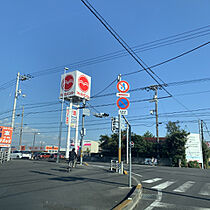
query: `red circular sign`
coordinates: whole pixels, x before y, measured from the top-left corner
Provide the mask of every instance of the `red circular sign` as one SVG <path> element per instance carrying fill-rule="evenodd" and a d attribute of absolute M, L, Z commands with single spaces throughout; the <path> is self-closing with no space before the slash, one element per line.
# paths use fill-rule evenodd
<path fill-rule="evenodd" d="M 62 83 L 62 89 L 64 89 L 66 91 L 70 90 L 72 87 L 74 83 L 74 79 L 73 75 L 69 74 L 71 75 L 67 75 L 65 78 L 65 83 L 63 78 Z"/>
<path fill-rule="evenodd" d="M 117 105 L 119 109 L 123 109 L 123 110 L 128 108 L 130 104 L 129 100 L 127 98 L 123 97 L 119 98 L 117 101 Z"/>
<path fill-rule="evenodd" d="M 119 92 L 124 93 L 128 92 L 128 91 L 130 87 L 128 82 L 123 80 L 124 81 L 119 81 L 117 84 L 117 88 Z"/>
<path fill-rule="evenodd" d="M 89 88 L 89 82 L 86 76 L 82 75 L 81 75 L 78 80 L 78 84 L 80 89 L 82 90 L 80 91 L 87 92 Z"/>

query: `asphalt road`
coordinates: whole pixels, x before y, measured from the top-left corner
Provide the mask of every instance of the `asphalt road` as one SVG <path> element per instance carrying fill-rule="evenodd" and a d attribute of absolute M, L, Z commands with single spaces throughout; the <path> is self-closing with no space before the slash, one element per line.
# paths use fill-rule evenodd
<path fill-rule="evenodd" d="M 142 210 L 159 210 L 164 209 L 187 210 L 210 210 L 210 170 L 195 169 L 189 168 L 179 168 L 165 167 L 153 166 L 135 165 L 135 163 L 132 167 L 132 175 L 140 181 L 143 187 L 143 192 L 142 197 L 136 208 Z M 96 165 L 102 165 L 108 167 L 109 163 L 90 163 Z"/>
<path fill-rule="evenodd" d="M 0 210 L 20 210 L 46 209 L 61 210 L 65 209 L 72 210 L 80 209 L 85 210 L 106 209 L 111 209 L 122 201 L 131 190 L 127 187 L 127 176 L 108 172 L 104 167 L 96 166 L 82 166 L 78 165 L 78 167 L 69 173 L 67 173 L 66 164 L 57 164 L 53 162 L 41 161 L 19 160 L 13 160 L 0 166 Z"/>
<path fill-rule="evenodd" d="M 143 195 L 141 200 L 138 205 L 138 209 L 152 210 L 163 209 L 191 210 L 193 209 L 201 210 L 205 210 L 210 209 L 210 170 L 195 169 L 189 168 L 180 168 L 148 166 L 142 166 L 134 165 L 133 168 L 134 175 L 139 177 L 139 179 L 143 186 Z"/>

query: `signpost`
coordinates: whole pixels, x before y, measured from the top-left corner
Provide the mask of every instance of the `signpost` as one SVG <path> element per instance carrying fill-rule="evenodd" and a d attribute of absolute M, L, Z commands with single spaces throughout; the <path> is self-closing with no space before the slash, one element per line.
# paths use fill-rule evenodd
<path fill-rule="evenodd" d="M 128 82 L 123 80 L 121 80 L 121 75 L 119 75 L 118 80 L 117 86 L 117 90 L 120 92 L 116 94 L 117 96 L 118 97 L 119 97 L 116 103 L 118 108 L 119 108 L 118 115 L 118 126 L 119 142 L 118 157 L 118 161 L 121 166 L 121 132 L 122 127 L 121 122 L 121 116 L 127 115 L 128 114 L 127 109 L 129 107 L 130 103 L 127 97 L 130 97 L 130 95 L 131 94 L 127 93 L 130 88 L 130 86 Z M 119 173 L 123 173 L 122 168 L 120 167 Z"/>
<path fill-rule="evenodd" d="M 129 100 L 126 98 L 122 97 L 117 100 L 117 105 L 119 109 L 123 109 L 124 110 L 128 108 L 130 104 Z"/>
<path fill-rule="evenodd" d="M 128 91 L 130 87 L 128 82 L 123 80 L 121 82 L 120 80 L 117 84 L 117 88 L 119 92 L 124 93 L 128 92 Z"/>

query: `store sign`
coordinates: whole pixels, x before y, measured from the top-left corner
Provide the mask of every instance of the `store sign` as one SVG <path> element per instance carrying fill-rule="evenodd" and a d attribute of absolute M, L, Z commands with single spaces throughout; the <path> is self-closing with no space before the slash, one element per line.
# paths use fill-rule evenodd
<path fill-rule="evenodd" d="M 60 94 L 59 98 L 62 99 L 64 95 L 64 99 L 66 100 L 68 100 L 71 98 L 76 98 L 80 100 L 83 99 L 90 100 L 91 79 L 91 77 L 79 71 L 74 71 L 69 73 L 61 75 L 61 81 Z"/>
<path fill-rule="evenodd" d="M 12 131 L 13 131 L 12 127 L 10 127 L 0 126 L 0 147 L 9 147 L 11 145 L 12 139 Z"/>
<path fill-rule="evenodd" d="M 202 146 L 200 136 L 199 134 L 191 134 L 187 137 L 187 141 L 185 146 L 186 148 L 186 150 L 185 150 L 187 162 L 192 161 L 196 161 L 200 163 L 203 163 L 202 148 Z"/>

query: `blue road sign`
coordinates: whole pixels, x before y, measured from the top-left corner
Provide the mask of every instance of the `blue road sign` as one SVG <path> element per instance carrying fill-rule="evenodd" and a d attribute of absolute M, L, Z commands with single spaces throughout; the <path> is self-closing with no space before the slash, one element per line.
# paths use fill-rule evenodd
<path fill-rule="evenodd" d="M 129 103 L 130 104 L 128 99 L 123 97 L 119 98 L 117 101 L 117 105 L 119 109 L 127 109 L 129 107 Z"/>

